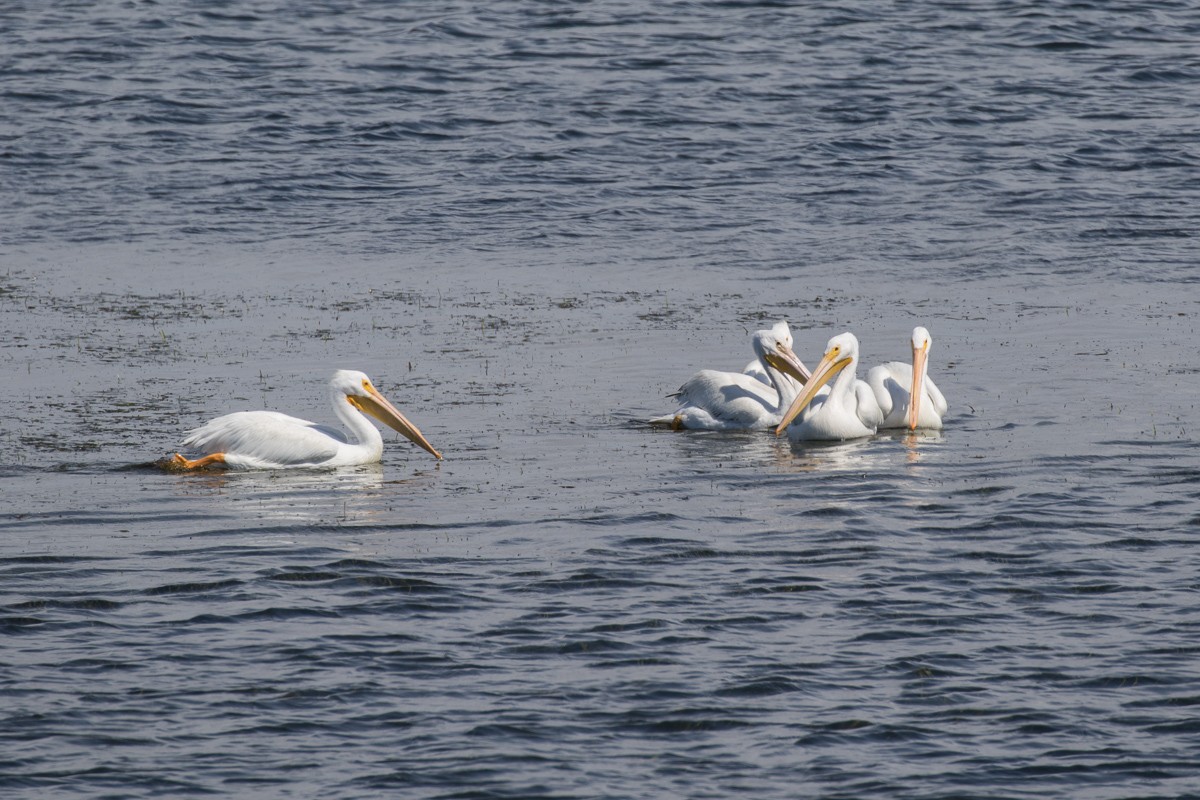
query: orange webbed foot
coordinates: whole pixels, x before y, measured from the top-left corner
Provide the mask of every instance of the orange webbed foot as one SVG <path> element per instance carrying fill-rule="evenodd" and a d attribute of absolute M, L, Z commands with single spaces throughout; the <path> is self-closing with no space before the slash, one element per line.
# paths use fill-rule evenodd
<path fill-rule="evenodd" d="M 181 454 L 177 453 L 169 460 L 173 468 L 183 470 L 192 470 L 205 469 L 213 466 L 225 464 L 225 457 L 223 453 L 215 453 L 193 460 L 188 459 Z"/>

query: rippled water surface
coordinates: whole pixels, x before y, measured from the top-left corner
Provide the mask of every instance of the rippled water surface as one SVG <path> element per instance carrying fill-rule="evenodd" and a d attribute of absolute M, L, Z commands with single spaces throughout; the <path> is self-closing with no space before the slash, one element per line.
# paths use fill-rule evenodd
<path fill-rule="evenodd" d="M 1193 3 L 443 3 L 347 3 L 23 4 L 0 11 L 0 796 L 605 798 L 1200 797 L 1200 467 L 1193 424 L 1198 387 L 1196 230 L 1200 230 L 1200 8 Z M 749 332 L 787 318 L 810 366 L 833 333 L 856 331 L 867 365 L 903 357 L 914 324 L 933 331 L 932 373 L 952 404 L 943 432 L 802 447 L 763 433 L 671 433 L 644 422 L 673 408 L 668 394 L 699 367 L 738 369 L 750 359 Z M 201 421 L 236 409 L 269 408 L 331 422 L 325 384 L 337 366 L 364 369 L 447 457 L 440 463 L 389 432 L 380 466 L 314 473 L 169 474 L 147 467 Z"/>

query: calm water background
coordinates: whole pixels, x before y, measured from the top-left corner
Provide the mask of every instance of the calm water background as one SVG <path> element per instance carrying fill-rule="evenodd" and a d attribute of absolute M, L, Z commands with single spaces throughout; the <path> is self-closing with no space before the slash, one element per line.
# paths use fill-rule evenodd
<path fill-rule="evenodd" d="M 1200 195 L 1200 8 L 1194 3 L 515 3 L 260 3 L 7 4 L 0 20 L 0 797 L 969 797 L 1200 797 L 1200 467 L 1195 436 Z M 740 368 L 750 357 L 748 333 L 783 317 L 793 324 L 801 357 L 813 364 L 830 335 L 854 329 L 868 364 L 902 357 L 914 323 L 934 332 L 933 373 L 953 405 L 944 433 L 799 448 L 765 434 L 669 434 L 643 424 L 672 406 L 666 395 L 699 367 Z M 382 466 L 335 472 L 171 476 L 140 466 L 172 449 L 184 431 L 219 413 L 262 406 L 329 421 L 325 383 L 335 366 L 365 369 L 446 455 L 441 465 L 390 434 Z"/>

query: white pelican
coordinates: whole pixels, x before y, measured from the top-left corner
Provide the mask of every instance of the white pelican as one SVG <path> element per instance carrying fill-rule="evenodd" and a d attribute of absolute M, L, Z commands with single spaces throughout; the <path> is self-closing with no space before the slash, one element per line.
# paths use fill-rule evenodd
<path fill-rule="evenodd" d="M 674 396 L 679 399 L 679 408 L 672 414 L 649 420 L 653 424 L 668 424 L 674 429 L 734 430 L 767 429 L 777 424 L 781 413 L 796 395 L 810 373 L 792 351 L 792 336 L 786 322 L 781 320 L 771 328 L 757 331 L 752 335 L 752 345 L 769 384 L 749 374 L 707 370 L 700 371 L 685 383 Z"/>
<path fill-rule="evenodd" d="M 858 359 L 858 339 L 848 332 L 830 338 L 822 358 L 803 390 L 782 416 L 775 432 L 778 436 L 786 429 L 791 440 L 845 440 L 873 435 L 884 416 L 869 386 L 855 376 Z M 827 394 L 819 394 L 821 388 L 830 380 L 834 380 Z M 807 408 L 807 413 L 794 425 L 789 424 Z"/>
<path fill-rule="evenodd" d="M 926 328 L 919 326 L 914 328 L 911 339 L 913 358 L 911 365 L 900 362 L 890 362 L 874 367 L 867 372 L 867 380 L 885 416 L 880 428 L 942 429 L 942 418 L 949 408 L 946 399 L 928 375 L 927 355 L 931 345 L 931 336 Z"/>
<path fill-rule="evenodd" d="M 330 391 L 335 413 L 350 433 L 272 411 L 237 412 L 219 417 L 189 432 L 181 445 L 202 455 L 194 460 L 177 453 L 166 465 L 175 469 L 194 469 L 217 465 L 242 469 L 265 469 L 331 467 L 376 463 L 381 460 L 383 440 L 379 431 L 363 414 L 368 414 L 397 431 L 439 459 L 441 455 L 425 438 L 373 385 L 363 372 L 338 369 L 330 380 Z"/>

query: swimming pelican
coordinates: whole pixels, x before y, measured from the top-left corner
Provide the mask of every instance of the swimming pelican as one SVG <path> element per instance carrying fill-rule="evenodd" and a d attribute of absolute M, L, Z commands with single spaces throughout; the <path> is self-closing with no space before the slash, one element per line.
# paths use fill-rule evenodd
<path fill-rule="evenodd" d="M 927 355 L 931 345 L 931 336 L 926 328 L 919 326 L 913 329 L 911 341 L 913 357 L 912 365 L 901 362 L 889 362 L 872 368 L 867 372 L 867 380 L 885 416 L 880 428 L 942 429 L 942 418 L 949 408 L 946 399 L 928 375 Z M 912 396 L 917 399 L 910 403 Z"/>
<path fill-rule="evenodd" d="M 679 400 L 679 408 L 672 414 L 649 420 L 653 424 L 668 424 L 674 429 L 734 430 L 767 429 L 778 423 L 781 413 L 796 395 L 810 373 L 792 351 L 792 336 L 786 322 L 781 320 L 771 328 L 757 331 L 752 335 L 752 345 L 762 369 L 768 378 L 769 384 L 747 374 L 703 369 L 684 384 L 675 395 Z"/>
<path fill-rule="evenodd" d="M 830 338 L 822 358 L 802 391 L 783 415 L 775 431 L 778 436 L 786 429 L 791 440 L 841 440 L 869 436 L 875 433 L 884 416 L 870 387 L 855 376 L 859 349 L 857 337 L 848 332 Z M 819 394 L 821 388 L 832 379 L 832 385 L 827 393 Z M 790 424 L 807 408 L 807 412 L 795 425 Z"/>
<path fill-rule="evenodd" d="M 167 464 L 173 469 L 194 469 L 216 465 L 242 469 L 263 469 L 333 467 L 375 463 L 381 460 L 383 441 L 380 431 L 363 415 L 368 414 L 397 431 L 439 459 L 441 455 L 425 438 L 373 385 L 363 372 L 338 369 L 330 380 L 330 393 L 335 413 L 350 433 L 272 411 L 237 412 L 219 417 L 189 432 L 182 443 L 183 447 L 204 454 L 194 460 L 177 453 Z"/>

